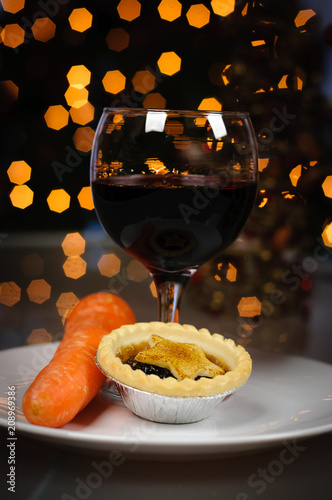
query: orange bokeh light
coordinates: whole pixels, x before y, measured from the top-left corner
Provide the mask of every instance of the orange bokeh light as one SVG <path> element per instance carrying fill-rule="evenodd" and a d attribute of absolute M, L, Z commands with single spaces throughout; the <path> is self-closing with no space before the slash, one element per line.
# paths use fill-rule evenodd
<path fill-rule="evenodd" d="M 215 111 L 221 111 L 222 107 L 221 103 L 215 98 L 206 98 L 204 99 L 203 99 L 198 107 L 198 110 Z"/>
<path fill-rule="evenodd" d="M 71 27 L 74 30 L 79 32 L 83 32 L 90 28 L 92 24 L 93 17 L 91 13 L 85 8 L 78 8 L 73 10 L 68 19 Z"/>
<path fill-rule="evenodd" d="M 89 84 L 91 79 L 91 72 L 83 65 L 73 65 L 67 74 L 67 78 L 70 86 L 75 87 L 79 89 L 83 88 Z"/>
<path fill-rule="evenodd" d="M 21 295 L 21 290 L 19 286 L 14 282 L 5 282 L 1 284 L 0 285 L 0 303 L 1 303 L 10 307 L 17 303 L 20 299 Z"/>
<path fill-rule="evenodd" d="M 85 252 L 85 239 L 77 232 L 74 233 L 68 233 L 62 243 L 62 247 L 65 255 L 68 256 L 78 256 Z"/>
<path fill-rule="evenodd" d="M 76 131 L 73 137 L 73 141 L 75 145 L 76 149 L 81 150 L 79 151 L 87 152 L 91 150 L 95 133 L 95 131 L 90 127 L 81 127 L 76 130 Z"/>
<path fill-rule="evenodd" d="M 111 29 L 106 38 L 107 46 L 108 44 L 109 49 L 119 52 L 123 51 L 124 49 L 128 47 L 130 38 L 128 33 L 122 28 L 113 28 L 115 29 Z"/>
<path fill-rule="evenodd" d="M 68 105 L 75 108 L 79 108 L 88 102 L 88 90 L 84 88 L 78 88 L 71 86 L 70 86 L 64 95 Z"/>
<path fill-rule="evenodd" d="M 31 176 L 31 168 L 25 161 L 21 160 L 22 161 L 13 161 L 7 171 L 8 176 L 11 182 L 15 184 L 21 185 L 29 181 Z"/>
<path fill-rule="evenodd" d="M 0 83 L 2 87 L 4 87 L 12 99 L 12 100 L 16 100 L 18 96 L 19 89 L 18 86 L 13 83 L 13 81 L 9 80 L 5 80 L 7 81 L 1 81 Z"/>
<path fill-rule="evenodd" d="M 211 2 L 211 6 L 215 14 L 220 16 L 225 17 L 232 13 L 234 11 L 235 7 L 235 0 L 212 0 Z"/>
<path fill-rule="evenodd" d="M 83 187 L 77 197 L 80 205 L 83 208 L 88 210 L 92 210 L 94 209 L 94 205 L 90 186 L 86 186 L 88 187 Z"/>
<path fill-rule="evenodd" d="M 81 125 L 84 125 L 88 123 L 94 119 L 94 107 L 88 102 L 82 106 L 78 108 L 71 108 L 70 112 L 69 112 L 73 122 L 77 123 Z"/>
<path fill-rule="evenodd" d="M 49 205 L 50 210 L 59 213 L 61 213 L 69 208 L 70 202 L 70 197 L 67 192 L 63 189 L 55 189 L 53 190 L 52 190 L 47 199 L 48 207 Z"/>
<path fill-rule="evenodd" d="M 63 323 L 73 308 L 79 301 L 79 300 L 76 295 L 72 292 L 68 292 L 66 293 L 62 293 L 56 303 L 56 306 L 58 310 L 59 315 L 63 318 Z"/>
<path fill-rule="evenodd" d="M 181 65 L 181 58 L 173 51 L 169 51 L 171 52 L 164 52 L 160 57 L 157 62 L 159 68 L 161 72 L 162 73 L 171 76 L 180 71 Z"/>
<path fill-rule="evenodd" d="M 43 328 L 39 328 L 41 329 L 33 329 L 25 342 L 29 345 L 41 344 L 50 343 L 52 342 L 52 336 Z"/>
<path fill-rule="evenodd" d="M 144 71 L 140 71 L 136 72 L 132 80 L 132 83 L 135 90 L 136 91 L 140 93 L 145 94 L 154 89 L 155 85 L 155 77 L 147 70 L 142 70 Z"/>
<path fill-rule="evenodd" d="M 138 17 L 139 17 L 141 10 L 141 4 L 136 0 L 121 0 L 117 7 L 118 13 L 120 18 L 121 18 L 128 21 L 132 21 Z"/>
<path fill-rule="evenodd" d="M 33 34 L 34 38 L 39 41 L 46 42 L 52 38 L 53 38 L 55 34 L 56 26 L 49 18 L 45 17 L 41 18 L 38 18 L 34 23 L 31 29 Z"/>
<path fill-rule="evenodd" d="M 327 176 L 323 183 L 322 184 L 322 188 L 324 193 L 326 197 L 332 198 L 332 176 Z"/>
<path fill-rule="evenodd" d="M 23 9 L 25 4 L 25 0 L 1 0 L 1 3 L 4 10 L 5 11 L 13 14 Z"/>
<path fill-rule="evenodd" d="M 66 276 L 73 279 L 77 279 L 83 276 L 86 272 L 86 262 L 79 256 L 71 256 L 66 259 L 66 261 L 63 266 L 64 271 Z"/>
<path fill-rule="evenodd" d="M 30 284 L 27 289 L 27 293 L 31 301 L 40 304 L 44 302 L 50 298 L 51 288 L 51 286 L 43 279 L 39 279 L 37 280 L 33 280 Z"/>
<path fill-rule="evenodd" d="M 253 317 L 261 314 L 261 302 L 256 298 L 258 297 L 242 297 L 237 307 L 239 312 L 239 315 L 243 317 Z"/>
<path fill-rule="evenodd" d="M 119 273 L 121 266 L 121 262 L 119 258 L 114 254 L 107 254 L 102 256 L 98 263 L 98 267 L 101 275 L 108 276 L 106 277 L 111 277 Z"/>
<path fill-rule="evenodd" d="M 142 265 L 139 261 L 133 260 L 127 265 L 126 272 L 128 276 L 128 277 L 131 281 L 140 282 L 146 279 L 149 275 L 149 273 L 143 264 Z"/>
<path fill-rule="evenodd" d="M 209 23 L 210 17 L 210 11 L 202 4 L 196 4 L 191 6 L 187 12 L 186 16 L 190 25 L 197 28 L 200 28 Z"/>
<path fill-rule="evenodd" d="M 126 81 L 126 77 L 118 70 L 111 70 L 113 71 L 108 71 L 105 75 L 102 81 L 104 87 L 106 91 L 113 94 L 117 94 L 125 88 Z"/>
<path fill-rule="evenodd" d="M 143 106 L 146 108 L 153 109 L 162 109 L 166 107 L 166 99 L 159 93 L 152 93 L 147 95 L 143 102 Z"/>
<path fill-rule="evenodd" d="M 13 188 L 13 189 L 10 194 L 10 197 L 12 205 L 18 208 L 23 209 L 24 209 L 29 206 L 33 203 L 33 198 L 34 194 L 32 190 L 26 185 L 18 185 Z"/>
<path fill-rule="evenodd" d="M 4 29 L 1 33 L 1 35 L 4 45 L 9 46 L 7 47 L 15 48 L 22 44 L 24 41 L 25 35 L 25 31 L 17 24 L 7 24 Z"/>
<path fill-rule="evenodd" d="M 324 229 L 322 233 L 322 237 L 323 241 L 326 246 L 332 247 L 332 223 L 329 223 Z"/>
<path fill-rule="evenodd" d="M 177 0 L 162 0 L 158 7 L 158 11 L 161 18 L 170 22 L 171 22 L 180 17 L 181 15 L 182 7 L 181 3 Z"/>
<path fill-rule="evenodd" d="M 61 105 L 54 105 L 49 107 L 44 116 L 47 126 L 52 129 L 59 130 L 67 125 L 69 118 L 69 114 L 67 110 Z"/>

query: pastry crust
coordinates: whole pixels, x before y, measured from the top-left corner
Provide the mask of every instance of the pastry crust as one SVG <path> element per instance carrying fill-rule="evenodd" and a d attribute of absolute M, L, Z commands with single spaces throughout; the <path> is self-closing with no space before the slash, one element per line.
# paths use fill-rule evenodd
<path fill-rule="evenodd" d="M 133 325 L 125 325 L 102 338 L 97 351 L 96 360 L 98 365 L 104 373 L 122 383 L 140 390 L 163 395 L 181 397 L 210 396 L 232 391 L 244 384 L 251 374 L 252 362 L 249 353 L 241 346 L 236 346 L 233 340 L 225 338 L 218 334 L 212 334 L 206 329 L 197 330 L 194 326 L 171 323 L 152 322 L 150 323 L 137 323 Z M 133 370 L 129 365 L 122 362 L 119 356 L 119 351 L 128 348 L 150 341 L 151 335 L 157 335 L 174 342 L 194 344 L 203 349 L 206 355 L 217 359 L 226 368 L 226 373 L 212 378 L 201 378 L 197 380 L 186 378 L 180 381 L 170 377 L 162 379 L 153 374 L 147 376 L 142 370 Z"/>

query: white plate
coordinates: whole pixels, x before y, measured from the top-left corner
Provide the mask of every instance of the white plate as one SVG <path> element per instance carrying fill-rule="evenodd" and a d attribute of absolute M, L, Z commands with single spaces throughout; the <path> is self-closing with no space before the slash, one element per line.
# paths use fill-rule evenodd
<path fill-rule="evenodd" d="M 168 460 L 186 457 L 193 459 L 211 458 L 278 446 L 286 441 L 294 446 L 294 440 L 315 436 L 332 430 L 332 366 L 305 358 L 262 351 L 252 351 L 253 363 L 253 373 L 245 386 L 222 402 L 210 417 L 200 422 L 180 425 L 161 424 L 147 421 L 134 415 L 124 407 L 121 401 L 110 403 L 100 394 L 70 423 L 59 429 L 31 425 L 22 415 L 21 406 L 22 397 L 28 385 L 53 354 L 56 344 L 35 345 L 0 351 L 0 377 L 1 399 L 0 426 L 7 427 L 7 386 L 15 385 L 17 391 L 16 412 L 16 432 L 58 445 L 90 452 L 108 453 L 115 449 L 132 458 L 150 458 Z"/>

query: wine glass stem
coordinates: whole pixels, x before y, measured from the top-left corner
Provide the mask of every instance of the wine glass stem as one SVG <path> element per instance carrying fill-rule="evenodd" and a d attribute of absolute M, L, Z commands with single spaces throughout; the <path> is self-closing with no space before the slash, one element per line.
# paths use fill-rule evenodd
<path fill-rule="evenodd" d="M 158 295 L 159 311 L 159 321 L 164 322 L 179 322 L 179 308 L 182 295 L 187 283 L 192 275 L 196 272 L 196 269 L 189 269 L 179 273 L 152 273 Z"/>
<path fill-rule="evenodd" d="M 158 283 L 157 288 L 159 307 L 159 321 L 164 322 L 178 322 L 179 310 L 180 302 L 184 287 L 181 283 L 168 281 Z"/>

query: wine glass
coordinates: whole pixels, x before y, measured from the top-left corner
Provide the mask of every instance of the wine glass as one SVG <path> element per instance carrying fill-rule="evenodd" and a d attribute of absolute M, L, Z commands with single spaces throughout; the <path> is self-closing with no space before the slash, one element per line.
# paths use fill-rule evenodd
<path fill-rule="evenodd" d="M 102 226 L 111 238 L 124 250 L 143 264 L 151 274 L 157 288 L 159 307 L 159 321 L 166 322 L 178 321 L 178 313 L 181 297 L 187 282 L 199 266 L 217 256 L 236 239 L 247 221 L 255 200 L 258 176 L 257 146 L 254 131 L 248 114 L 239 112 L 193 111 L 153 109 L 104 108 L 96 131 L 91 158 L 91 185 L 95 209 Z"/>

